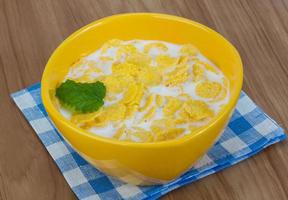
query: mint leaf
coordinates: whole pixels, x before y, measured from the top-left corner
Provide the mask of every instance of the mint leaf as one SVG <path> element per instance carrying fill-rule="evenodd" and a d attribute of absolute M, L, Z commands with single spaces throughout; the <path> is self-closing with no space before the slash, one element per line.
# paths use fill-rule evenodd
<path fill-rule="evenodd" d="M 72 80 L 66 80 L 65 82 L 61 83 L 61 84 L 56 90 L 56 96 L 60 101 L 61 104 L 71 110 L 75 112 L 83 113 L 87 113 L 96 111 L 101 107 L 103 106 L 104 102 L 103 100 L 106 94 L 106 88 L 104 84 L 103 83 L 99 81 L 92 83 L 82 83 L 76 82 Z"/>

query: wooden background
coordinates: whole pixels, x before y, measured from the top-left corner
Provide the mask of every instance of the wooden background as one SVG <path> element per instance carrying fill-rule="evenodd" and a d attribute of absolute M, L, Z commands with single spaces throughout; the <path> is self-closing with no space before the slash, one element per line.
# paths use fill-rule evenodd
<path fill-rule="evenodd" d="M 7 200 L 29 199 L 45 200 L 52 199 L 61 200 L 76 199 L 60 172 L 31 128 L 11 100 L 9 94 L 39 81 L 46 62 L 52 52 L 63 39 L 80 27 L 102 17 L 118 13 L 129 12 L 156 12 L 167 13 L 185 17 L 202 23 L 214 29 L 223 35 L 233 43 L 239 51 L 243 60 L 245 72 L 244 89 L 250 96 L 258 104 L 287 130 L 288 124 L 288 0 L 198 0 L 104 0 L 0 0 L 0 145 L 0 199 Z M 270 147 L 270 148 L 248 160 L 221 172 L 167 194 L 163 199 L 224 200 L 238 199 L 269 200 L 288 199 L 288 141 Z"/>

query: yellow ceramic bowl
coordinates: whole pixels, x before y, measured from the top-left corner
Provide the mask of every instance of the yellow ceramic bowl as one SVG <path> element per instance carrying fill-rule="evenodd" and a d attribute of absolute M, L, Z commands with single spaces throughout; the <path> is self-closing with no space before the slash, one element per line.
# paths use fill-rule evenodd
<path fill-rule="evenodd" d="M 41 84 L 42 84 L 41 92 L 44 105 L 50 117 L 65 139 L 71 144 L 73 148 L 89 162 L 103 172 L 127 182 L 137 184 L 158 184 L 170 181 L 176 178 L 189 169 L 213 144 L 220 135 L 225 127 L 232 113 L 238 98 L 242 86 L 243 72 L 241 60 L 235 48 L 225 39 L 219 34 L 205 26 L 190 20 L 170 15 L 149 13 L 133 13 L 131 14 L 122 14 L 113 16 L 98 20 L 82 28 L 74 33 L 63 42 L 54 52 L 48 62 L 44 71 Z M 150 143 L 136 143 L 103 138 L 80 129 L 63 117 L 52 104 L 49 94 L 50 89 L 55 89 L 56 84 L 60 82 L 68 71 L 69 66 L 82 56 L 86 55 L 100 47 L 104 42 L 114 38 L 125 40 L 139 39 L 156 40 L 162 40 L 174 43 L 193 43 L 206 56 L 218 66 L 230 80 L 231 99 L 226 107 L 209 124 L 193 134 L 177 139 L 169 141 Z"/>

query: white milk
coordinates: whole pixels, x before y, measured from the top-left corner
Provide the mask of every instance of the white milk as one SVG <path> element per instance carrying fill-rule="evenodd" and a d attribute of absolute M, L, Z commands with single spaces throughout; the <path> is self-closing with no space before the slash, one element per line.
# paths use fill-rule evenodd
<path fill-rule="evenodd" d="M 203 98 L 198 96 L 195 91 L 196 85 L 202 82 L 200 81 L 195 83 L 189 78 L 186 82 L 179 86 L 171 87 L 167 87 L 163 84 L 157 85 L 159 86 L 148 87 L 140 104 L 140 106 L 144 104 L 147 96 L 151 95 L 172 96 L 180 99 L 179 95 L 185 93 L 189 95 L 192 99 L 205 101 L 213 111 L 217 114 L 222 106 L 228 103 L 230 94 L 227 94 L 224 100 L 217 102 L 212 102 L 208 99 Z M 117 127 L 111 123 L 104 127 L 92 127 L 89 131 L 102 137 L 110 138 L 114 135 L 118 128 L 124 125 L 128 128 L 138 127 L 150 131 L 150 127 L 153 121 L 164 117 L 162 112 L 163 106 L 157 108 L 154 116 L 150 119 L 139 123 L 142 118 L 149 109 L 149 108 L 142 112 L 137 111 L 132 118 L 124 120 L 117 125 Z M 101 48 L 93 53 L 83 58 L 88 61 L 92 61 L 96 63 L 96 67 L 100 68 L 103 72 L 98 74 L 96 73 L 91 74 L 91 77 L 96 78 L 103 75 L 110 75 L 112 72 L 111 68 L 116 57 L 117 47 L 113 47 L 108 49 L 105 53 L 101 53 Z M 142 53 L 145 45 L 150 43 L 157 42 L 165 44 L 168 48 L 168 50 L 164 52 L 156 48 L 150 49 L 149 54 L 152 59 L 151 67 L 156 67 L 155 58 L 159 55 L 166 54 L 172 57 L 179 57 L 181 45 L 161 41 L 149 40 L 133 40 L 129 41 L 124 41 L 123 44 L 132 44 Z M 223 84 L 223 73 L 210 61 L 206 57 L 200 53 L 197 53 L 197 58 L 213 66 L 218 73 L 217 74 L 208 70 L 205 71 L 205 76 L 208 80 L 217 82 Z M 72 68 L 64 79 L 75 79 L 81 77 L 88 68 L 85 64 L 77 68 Z M 189 128 L 188 130 L 189 125 L 198 126 L 205 126 L 210 120 L 208 119 L 200 122 L 194 122 L 178 125 L 175 127 L 187 129 L 183 134 L 184 135 L 190 133 Z M 115 100 L 111 101 L 105 101 L 104 108 L 112 105 L 120 101 L 123 97 L 123 92 L 117 95 Z M 71 113 L 61 107 L 60 112 L 65 118 L 70 119 L 71 117 Z M 188 73 L 192 73 L 194 61 L 188 61 L 188 67 L 189 65 Z M 110 61 L 103 61 L 99 58 L 102 56 L 114 58 Z M 139 138 L 133 137 L 132 138 L 135 142 L 139 142 Z M 120 138 L 120 140 L 126 138 L 125 133 Z M 172 68 L 164 72 L 168 73 L 172 71 Z M 155 100 L 150 107 L 154 106 L 156 105 Z M 120 62 L 124 59 L 121 57 Z M 175 116 L 179 115 L 176 112 Z"/>

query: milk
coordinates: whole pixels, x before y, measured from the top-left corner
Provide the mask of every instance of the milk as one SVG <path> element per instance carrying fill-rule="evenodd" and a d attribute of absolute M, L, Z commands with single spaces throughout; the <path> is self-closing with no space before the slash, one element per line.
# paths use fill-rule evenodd
<path fill-rule="evenodd" d="M 166 86 L 162 83 L 156 86 L 149 86 L 146 91 L 139 106 L 144 104 L 147 96 L 152 95 L 159 95 L 165 97 L 169 97 L 169 96 L 181 99 L 180 94 L 188 94 L 192 99 L 206 102 L 210 108 L 214 111 L 215 115 L 220 111 L 222 106 L 228 103 L 230 96 L 229 89 L 226 96 L 223 100 L 216 102 L 212 102 L 208 99 L 203 98 L 197 95 L 195 91 L 197 84 L 201 83 L 203 80 L 194 83 L 189 75 L 188 80 L 179 86 Z M 162 119 L 164 117 L 163 112 L 163 106 L 157 107 L 154 115 L 152 118 L 145 121 L 141 120 L 144 115 L 151 107 L 156 106 L 155 98 L 149 108 L 142 112 L 138 111 L 129 119 L 126 119 L 120 122 L 116 125 L 112 123 L 108 123 L 105 127 L 93 127 L 87 130 L 94 134 L 108 138 L 112 138 L 118 128 L 124 126 L 129 129 L 133 129 L 135 126 L 151 132 L 151 125 L 154 120 Z M 122 62 L 124 58 L 120 58 L 120 60 L 116 60 L 117 47 L 113 47 L 108 49 L 104 54 L 101 48 L 98 50 L 83 58 L 87 61 L 91 61 L 95 62 L 97 67 L 101 69 L 102 73 L 94 73 L 90 75 L 94 78 L 102 76 L 108 76 L 112 74 L 112 66 L 114 62 Z M 151 67 L 156 67 L 155 58 L 159 55 L 165 54 L 177 58 L 181 55 L 180 53 L 181 45 L 169 43 L 168 42 L 153 40 L 131 40 L 129 41 L 123 41 L 123 44 L 131 44 L 135 46 L 139 52 L 143 53 L 145 45 L 156 42 L 165 44 L 168 50 L 164 52 L 163 50 L 155 48 L 150 49 L 149 54 L 152 59 Z M 203 55 L 199 52 L 196 56 L 198 59 L 211 65 L 218 73 L 207 70 L 205 72 L 205 76 L 207 80 L 217 82 L 223 85 L 224 74 L 218 69 L 216 65 L 210 61 Z M 88 68 L 84 63 L 83 65 L 76 68 L 71 68 L 65 79 L 75 79 L 82 76 Z M 178 125 L 175 128 L 185 128 L 183 135 L 190 133 L 188 127 L 192 125 L 198 127 L 204 126 L 211 120 L 204 120 L 200 122 L 194 122 Z M 126 88 L 123 88 L 123 92 L 116 95 L 115 100 L 111 101 L 105 100 L 103 108 L 108 107 L 121 101 Z M 65 118 L 70 119 L 71 117 L 71 113 L 61 107 L 60 112 Z M 188 73 L 191 74 L 194 62 L 189 60 L 188 65 Z M 109 57 L 114 59 L 108 60 L 103 61 L 100 57 Z M 139 138 L 131 137 L 135 142 L 139 142 Z M 171 72 L 175 68 L 171 68 L 164 72 L 168 73 Z M 125 133 L 119 139 L 125 139 Z M 177 111 L 174 116 L 177 117 L 179 113 Z"/>

